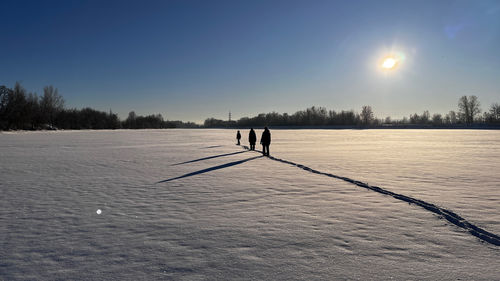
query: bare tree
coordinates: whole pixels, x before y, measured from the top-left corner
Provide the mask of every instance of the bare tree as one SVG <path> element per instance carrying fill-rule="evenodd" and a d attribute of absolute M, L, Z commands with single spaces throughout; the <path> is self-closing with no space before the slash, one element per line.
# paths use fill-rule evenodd
<path fill-rule="evenodd" d="M 53 126 L 56 115 L 64 109 L 64 100 L 62 96 L 58 94 L 58 90 L 54 88 L 54 87 L 50 85 L 43 88 L 44 93 L 40 100 L 40 109 L 43 122 L 46 122 Z"/>
<path fill-rule="evenodd" d="M 429 123 L 430 118 L 430 114 L 428 110 L 427 111 L 426 109 L 420 117 L 421 120 L 420 121 L 421 124 L 425 124 Z"/>
<path fill-rule="evenodd" d="M 364 125 L 368 125 L 371 124 L 374 118 L 374 115 L 371 106 L 363 106 L 362 109 L 362 111 L 360 115 L 362 122 Z"/>
<path fill-rule="evenodd" d="M 420 121 L 421 120 L 420 116 L 416 113 L 415 114 L 411 114 L 410 117 L 409 122 L 412 124 L 418 124 Z"/>
<path fill-rule="evenodd" d="M 476 115 L 480 114 L 481 110 L 480 109 L 480 104 L 478 99 L 477 96 L 473 95 L 468 97 L 466 96 L 462 96 L 459 100 L 458 104 L 459 112 L 459 119 L 463 122 L 467 124 L 472 124 Z"/>
<path fill-rule="evenodd" d="M 500 120 L 500 105 L 497 103 L 495 103 L 491 105 L 490 109 L 490 113 L 493 117 L 496 120 Z"/>
<path fill-rule="evenodd" d="M 5 86 L 0 86 L 0 129 L 6 129 L 8 124 L 7 119 L 7 109 L 9 98 L 12 94 L 10 93 L 13 91 Z"/>
<path fill-rule="evenodd" d="M 9 106 L 10 106 L 9 102 L 11 99 L 13 95 L 13 91 L 5 86 L 0 86 L 0 129 L 8 129 L 10 124 L 9 116 L 10 110 Z"/>
<path fill-rule="evenodd" d="M 485 113 L 486 120 L 490 122 L 494 122 L 495 123 L 500 121 L 500 105 L 497 103 L 495 103 L 491 105 L 488 113 Z"/>
<path fill-rule="evenodd" d="M 432 120 L 433 125 L 441 125 L 443 123 L 443 119 L 441 114 L 436 114 L 438 113 L 434 114 L 433 113 Z"/>
<path fill-rule="evenodd" d="M 481 113 L 480 104 L 480 103 L 477 97 L 477 96 L 472 95 L 474 96 L 469 96 L 469 104 L 470 118 L 470 122 L 473 123 L 474 121 L 475 116 Z"/>
<path fill-rule="evenodd" d="M 456 124 L 457 122 L 457 116 L 456 112 L 452 110 L 453 111 L 451 111 L 448 113 L 449 119 L 450 124 Z"/>
<path fill-rule="evenodd" d="M 136 122 L 137 116 L 135 112 L 136 111 L 130 111 L 126 120 L 125 121 L 125 127 L 131 129 L 135 129 L 136 127 Z"/>
<path fill-rule="evenodd" d="M 13 128 L 18 129 L 24 129 L 25 125 L 29 122 L 27 114 L 27 109 L 26 91 L 24 87 L 18 82 L 16 82 L 10 98 L 8 104 L 8 116 L 9 122 Z"/>
<path fill-rule="evenodd" d="M 458 106 L 459 110 L 459 119 L 463 122 L 468 123 L 468 116 L 470 115 L 469 111 L 468 102 L 468 97 L 466 96 L 461 96 L 463 97 L 459 98 Z"/>
<path fill-rule="evenodd" d="M 29 93 L 27 97 L 27 109 L 26 114 L 31 124 L 31 128 L 29 129 L 37 129 L 38 127 L 40 118 L 39 101 L 38 95 L 35 93 Z"/>

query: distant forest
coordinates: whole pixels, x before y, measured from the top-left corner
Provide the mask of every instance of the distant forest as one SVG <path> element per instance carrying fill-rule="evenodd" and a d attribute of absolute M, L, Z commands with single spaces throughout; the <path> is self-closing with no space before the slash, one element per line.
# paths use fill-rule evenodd
<path fill-rule="evenodd" d="M 110 110 L 109 112 L 104 112 L 89 108 L 78 109 L 72 108 L 65 108 L 63 98 L 53 86 L 48 86 L 44 87 L 42 96 L 33 93 L 29 93 L 22 87 L 20 83 L 16 83 L 13 89 L 8 88 L 5 86 L 0 86 L 0 130 L 28 130 L 51 129 L 139 129 L 152 128 L 156 129 L 165 128 L 177 128 L 198 127 L 200 126 L 192 122 L 172 121 L 164 120 L 161 114 L 144 116 L 136 115 L 134 111 L 130 112 L 126 120 L 120 120 L 117 115 Z"/>
<path fill-rule="evenodd" d="M 125 120 L 120 120 L 117 114 L 111 111 L 107 112 L 99 111 L 88 107 L 83 109 L 65 108 L 64 99 L 52 85 L 44 87 L 42 97 L 34 93 L 27 93 L 20 83 L 16 83 L 13 89 L 0 85 L 0 130 L 29 130 L 52 129 L 141 129 L 150 128 L 154 129 L 169 128 L 240 128 L 269 126 L 296 127 L 357 127 L 370 128 L 393 127 L 397 128 L 418 127 L 500 127 L 500 107 L 498 103 L 492 104 L 487 111 L 481 112 L 480 103 L 476 96 L 463 96 L 459 98 L 457 111 L 452 110 L 444 115 L 437 113 L 431 115 L 427 109 L 420 114 L 415 113 L 401 119 L 392 119 L 388 117 L 381 119 L 375 118 L 371 106 L 363 106 L 360 113 L 350 110 L 336 111 L 314 106 L 291 114 L 274 112 L 268 113 L 261 113 L 254 117 L 243 117 L 236 121 L 207 118 L 202 126 L 192 122 L 172 121 L 166 120 L 159 114 L 144 116 L 137 115 L 132 111 Z"/>
<path fill-rule="evenodd" d="M 294 113 L 290 115 L 286 113 L 281 114 L 276 112 L 268 113 L 262 113 L 254 117 L 244 117 L 236 121 L 227 121 L 211 118 L 206 119 L 203 126 L 209 128 L 232 127 L 255 127 L 272 126 L 295 127 L 355 127 L 374 128 L 389 127 L 400 128 L 423 127 L 444 127 L 448 128 L 459 127 L 496 127 L 500 126 L 500 107 L 498 103 L 492 104 L 487 112 L 481 113 L 479 99 L 475 96 L 461 96 L 458 102 L 458 111 L 451 110 L 447 114 L 443 115 L 438 113 L 431 115 L 426 109 L 422 114 L 415 113 L 409 116 L 399 120 L 394 120 L 389 117 L 382 119 L 375 118 L 371 106 L 363 106 L 360 113 L 349 110 L 336 111 L 314 106 Z"/>

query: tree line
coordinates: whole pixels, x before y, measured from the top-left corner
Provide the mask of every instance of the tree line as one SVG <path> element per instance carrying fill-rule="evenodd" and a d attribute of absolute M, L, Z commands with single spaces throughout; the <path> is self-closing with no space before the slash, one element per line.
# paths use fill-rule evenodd
<path fill-rule="evenodd" d="M 111 111 L 107 112 L 99 111 L 88 107 L 81 109 L 70 108 L 70 109 L 64 107 L 64 99 L 53 86 L 47 86 L 43 88 L 43 95 L 39 96 L 35 93 L 28 93 L 25 89 L 18 81 L 12 89 L 5 86 L 0 86 L 0 130 L 28 130 L 51 129 L 114 129 L 125 128 L 129 129 L 162 128 L 193 127 L 198 127 L 198 125 L 192 122 L 172 121 L 164 120 L 161 114 L 144 116 L 136 115 L 134 111 L 130 112 L 127 119 L 123 121 L 119 119 L 118 115 Z"/>
<path fill-rule="evenodd" d="M 381 119 L 374 117 L 374 112 L 371 106 L 363 106 L 360 113 L 350 110 L 328 110 L 324 107 L 317 107 L 313 106 L 304 110 L 300 110 L 292 114 L 272 112 L 259 114 L 253 117 L 243 117 L 236 121 L 232 121 L 208 118 L 200 125 L 190 122 L 174 121 L 165 120 L 161 114 L 156 114 L 144 116 L 137 115 L 134 111 L 130 112 L 125 120 L 120 120 L 117 114 L 111 111 L 107 112 L 100 111 L 87 107 L 82 109 L 66 108 L 64 99 L 53 86 L 47 86 L 43 88 L 43 95 L 39 96 L 35 93 L 28 93 L 17 81 L 12 89 L 5 86 L 0 86 L 0 130 L 74 129 L 140 129 L 151 128 L 155 129 L 170 128 L 195 128 L 199 127 L 212 128 L 247 127 L 280 126 L 304 126 L 308 127 L 321 126 L 346 127 L 382 127 L 386 126 L 399 127 L 423 126 L 428 127 L 459 127 L 480 125 L 485 126 L 500 126 L 500 107 L 498 103 L 493 103 L 486 112 L 481 111 L 479 99 L 475 96 L 461 96 L 458 101 L 457 111 L 452 110 L 445 114 L 436 113 L 432 115 L 426 110 L 419 114 L 415 113 L 401 119 L 393 119 L 389 117 Z"/>
<path fill-rule="evenodd" d="M 487 126 L 500 126 L 500 105 L 497 103 L 492 104 L 487 111 L 481 114 L 480 103 L 477 97 L 473 95 L 471 96 L 463 96 L 459 98 L 457 111 L 452 110 L 444 115 L 437 113 L 431 115 L 427 109 L 421 114 L 415 113 L 401 119 L 394 119 L 387 117 L 383 119 L 375 118 L 373 110 L 371 106 L 363 106 L 360 113 L 350 110 L 334 111 L 336 110 L 328 110 L 324 107 L 319 107 L 313 106 L 304 110 L 300 110 L 292 114 L 272 112 L 259 114 L 253 117 L 244 117 L 234 121 L 228 121 L 212 118 L 207 118 L 204 123 L 204 127 L 213 128 L 236 127 L 291 126 L 302 126 L 306 127 L 317 126 L 350 127 L 410 127 L 414 126 L 429 127 L 461 127 L 482 125 Z"/>

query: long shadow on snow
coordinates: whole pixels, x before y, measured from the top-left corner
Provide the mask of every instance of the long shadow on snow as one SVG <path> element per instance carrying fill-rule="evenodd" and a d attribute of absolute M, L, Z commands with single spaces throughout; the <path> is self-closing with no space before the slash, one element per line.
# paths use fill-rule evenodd
<path fill-rule="evenodd" d="M 364 188 L 383 194 L 391 196 L 394 198 L 408 203 L 417 205 L 433 213 L 440 215 L 450 222 L 459 227 L 464 229 L 474 236 L 485 242 L 498 246 L 500 246 L 500 236 L 485 230 L 471 223 L 457 214 L 450 210 L 445 209 L 431 203 L 404 195 L 392 192 L 377 186 L 372 186 L 366 183 L 345 177 L 338 176 L 333 174 L 319 171 L 311 168 L 304 165 L 295 163 L 284 159 L 276 158 L 272 156 L 268 156 L 269 159 L 294 166 L 309 172 L 345 181 L 360 187 Z M 241 146 L 248 151 L 248 146 Z"/>
<path fill-rule="evenodd" d="M 238 154 L 248 152 L 246 151 L 239 151 L 237 152 L 236 152 L 224 154 L 212 156 L 202 158 L 188 161 L 174 164 L 170 165 L 173 166 L 185 164 L 201 161 L 215 158 L 228 156 Z"/>
<path fill-rule="evenodd" d="M 215 146 L 210 146 L 199 148 L 202 149 L 208 149 L 213 148 L 222 147 L 222 145 L 213 145 Z"/>
<path fill-rule="evenodd" d="M 161 183 L 167 182 L 179 179 L 196 175 L 212 171 L 229 167 L 244 163 L 248 161 L 254 160 L 260 158 L 264 157 L 262 156 L 255 156 L 257 157 L 253 157 L 224 164 L 212 167 L 194 172 L 190 173 L 180 176 L 156 182 L 156 184 Z"/>

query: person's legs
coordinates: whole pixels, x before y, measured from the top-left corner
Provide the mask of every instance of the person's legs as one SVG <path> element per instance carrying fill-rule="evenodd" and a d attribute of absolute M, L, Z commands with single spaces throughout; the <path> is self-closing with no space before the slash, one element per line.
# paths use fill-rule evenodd
<path fill-rule="evenodd" d="M 267 145 L 267 156 L 271 155 L 270 154 L 269 148 L 270 146 L 271 145 Z"/>
<path fill-rule="evenodd" d="M 240 145 L 240 140 L 238 138 L 237 143 L 237 145 Z"/>

